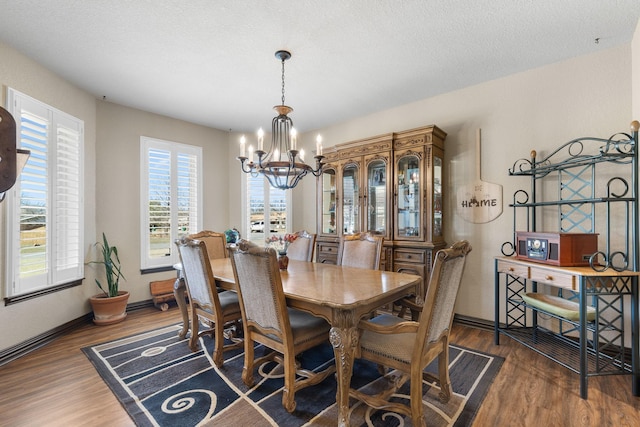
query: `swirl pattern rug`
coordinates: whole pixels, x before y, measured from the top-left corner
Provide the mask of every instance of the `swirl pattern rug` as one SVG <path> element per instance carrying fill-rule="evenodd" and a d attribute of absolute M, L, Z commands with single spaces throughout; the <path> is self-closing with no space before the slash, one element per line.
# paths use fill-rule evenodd
<path fill-rule="evenodd" d="M 296 410 L 290 414 L 281 405 L 283 381 L 280 366 L 270 362 L 260 366 L 254 374 L 256 384 L 250 389 L 241 380 L 243 361 L 243 351 L 225 352 L 224 365 L 220 370 L 213 363 L 211 357 L 213 342 L 209 337 L 200 338 L 200 351 L 191 352 L 186 339 L 180 340 L 177 336 L 180 325 L 174 325 L 82 349 L 137 426 L 335 426 L 337 419 L 337 409 L 335 404 L 336 384 L 334 376 L 330 376 L 321 383 L 296 392 Z M 503 361 L 500 357 L 460 347 L 452 344 L 450 348 L 450 373 L 454 395 L 446 405 L 439 402 L 437 386 L 426 383 L 423 402 L 428 426 L 469 426 Z M 373 410 L 352 400 L 352 412 L 350 422 L 351 426 L 411 426 L 411 420 L 395 413 Z M 376 365 L 356 359 L 351 387 L 374 390 L 381 385 Z M 329 344 L 308 350 L 298 360 L 305 369 L 320 369 L 328 363 L 333 363 L 333 348 Z M 395 398 L 408 400 L 408 384 Z M 266 350 L 257 345 L 256 356 L 262 355 Z M 426 369 L 436 373 L 437 361 Z"/>

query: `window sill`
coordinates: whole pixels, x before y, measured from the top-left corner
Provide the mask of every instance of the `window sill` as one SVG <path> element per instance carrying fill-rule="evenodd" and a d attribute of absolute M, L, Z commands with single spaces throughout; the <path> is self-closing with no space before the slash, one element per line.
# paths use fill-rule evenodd
<path fill-rule="evenodd" d="M 8 297 L 4 297 L 5 305 L 6 306 L 14 304 L 36 298 L 45 295 L 57 292 L 66 289 L 74 287 L 81 285 L 84 279 L 79 279 L 70 282 L 58 285 L 53 286 L 35 291 L 23 294 Z"/>
<path fill-rule="evenodd" d="M 165 266 L 161 267 L 157 267 L 144 269 L 139 270 L 142 275 L 147 274 L 155 273 L 160 272 L 173 271 L 176 269 L 172 266 Z"/>

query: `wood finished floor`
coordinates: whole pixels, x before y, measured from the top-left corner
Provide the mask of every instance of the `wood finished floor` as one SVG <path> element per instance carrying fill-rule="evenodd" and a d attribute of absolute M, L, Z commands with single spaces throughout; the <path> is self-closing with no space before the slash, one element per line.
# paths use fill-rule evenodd
<path fill-rule="evenodd" d="M 175 306 L 165 313 L 151 307 L 132 312 L 122 324 L 98 327 L 88 324 L 23 357 L 0 368 L 0 426 L 94 426 L 133 426 L 131 420 L 79 348 L 133 334 L 181 321 Z M 577 375 L 503 336 L 499 347 L 494 345 L 492 332 L 454 324 L 451 342 L 467 347 L 503 356 L 506 360 L 488 393 L 475 419 L 473 426 L 600 426 L 640 426 L 640 398 L 632 396 L 630 376 L 597 377 L 589 379 L 589 400 L 579 398 L 579 379 Z"/>

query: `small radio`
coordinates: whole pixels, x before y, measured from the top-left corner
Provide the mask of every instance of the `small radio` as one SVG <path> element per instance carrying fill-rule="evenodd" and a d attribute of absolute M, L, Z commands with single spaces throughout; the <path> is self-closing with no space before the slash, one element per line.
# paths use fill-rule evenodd
<path fill-rule="evenodd" d="M 598 251 L 597 246 L 598 233 L 557 233 L 535 232 L 516 232 L 516 258 L 548 264 L 560 266 L 588 266 L 591 255 Z"/>

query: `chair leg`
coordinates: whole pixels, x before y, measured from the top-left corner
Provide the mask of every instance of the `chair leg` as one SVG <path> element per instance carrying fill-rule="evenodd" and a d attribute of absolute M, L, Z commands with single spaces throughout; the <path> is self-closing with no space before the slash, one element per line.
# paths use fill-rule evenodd
<path fill-rule="evenodd" d="M 215 365 L 220 368 L 223 364 L 224 330 L 223 322 L 219 321 L 216 321 L 214 327 L 214 348 L 212 357 Z"/>
<path fill-rule="evenodd" d="M 426 421 L 424 416 L 423 403 L 422 396 L 423 398 L 423 383 L 421 378 L 415 381 L 411 379 L 410 388 L 410 398 L 411 416 L 413 425 L 416 426 L 426 427 Z"/>
<path fill-rule="evenodd" d="M 443 346 L 443 350 L 438 357 L 439 380 L 440 384 L 440 389 L 439 398 L 442 403 L 447 403 L 451 396 L 452 391 L 451 388 L 449 372 L 449 349 L 448 342 L 445 342 Z"/>
<path fill-rule="evenodd" d="M 246 332 L 245 337 L 244 351 L 245 355 L 244 360 L 244 364 L 242 374 L 242 380 L 248 387 L 252 387 L 254 383 L 253 373 L 254 353 L 254 344 L 252 339 L 248 339 Z"/>
<path fill-rule="evenodd" d="M 401 305 L 397 316 L 401 318 L 404 318 L 407 311 L 407 307 Z"/>
<path fill-rule="evenodd" d="M 196 314 L 195 310 L 191 310 L 191 320 L 190 318 L 191 326 L 191 335 L 189 341 L 189 345 L 190 349 L 194 352 L 198 350 L 199 324 L 199 319 Z"/>
<path fill-rule="evenodd" d="M 183 326 L 181 330 L 178 335 L 180 339 L 184 339 L 188 333 L 189 327 L 189 322 L 188 309 L 186 301 L 186 287 L 184 278 L 178 278 L 174 284 L 174 296 L 176 300 L 177 305 L 180 311 L 183 321 Z"/>
<path fill-rule="evenodd" d="M 295 357 L 291 356 L 289 352 L 285 352 L 284 359 L 284 384 L 282 402 L 285 409 L 290 413 L 294 411 L 296 406 L 295 397 L 296 362 Z"/>

